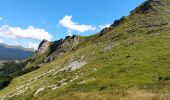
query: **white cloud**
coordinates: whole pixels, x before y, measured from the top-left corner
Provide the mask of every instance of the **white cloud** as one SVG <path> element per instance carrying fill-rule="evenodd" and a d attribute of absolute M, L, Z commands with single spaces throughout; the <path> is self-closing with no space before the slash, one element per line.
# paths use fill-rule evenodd
<path fill-rule="evenodd" d="M 3 25 L 5 26 L 1 26 L 0 29 L 0 36 L 8 38 L 12 38 L 15 39 L 20 38 L 31 39 L 40 41 L 44 39 L 50 40 L 52 39 L 52 35 L 43 29 L 36 28 L 32 26 L 27 27 L 29 28 L 23 29 L 19 27 L 11 27 L 7 25 Z"/>
<path fill-rule="evenodd" d="M 30 42 L 28 44 L 28 48 L 32 48 L 36 50 L 38 49 L 39 44 Z"/>
<path fill-rule="evenodd" d="M 0 17 L 0 22 L 2 19 L 2 17 Z"/>
<path fill-rule="evenodd" d="M 39 43 L 32 41 L 23 42 L 19 42 L 15 40 L 13 45 L 12 43 L 11 45 L 17 46 L 21 46 L 25 48 L 28 48 L 36 50 L 38 49 Z"/>
<path fill-rule="evenodd" d="M 85 31 L 96 30 L 96 27 L 95 27 L 91 25 L 80 25 L 79 23 L 75 22 L 72 21 L 72 16 L 64 16 L 59 22 L 61 25 L 67 28 L 68 28 L 68 32 L 70 35 L 72 31 L 85 32 Z"/>
<path fill-rule="evenodd" d="M 0 43 L 4 43 L 4 41 L 0 39 Z"/>
<path fill-rule="evenodd" d="M 39 43 L 40 42 L 30 41 L 25 42 L 27 41 L 20 42 L 22 41 L 18 42 L 16 40 L 16 43 L 12 45 L 21 46 L 25 48 L 30 48 L 36 50 L 38 49 Z"/>
<path fill-rule="evenodd" d="M 99 26 L 100 29 L 103 29 L 107 27 L 110 27 L 111 24 L 107 24 Z"/>

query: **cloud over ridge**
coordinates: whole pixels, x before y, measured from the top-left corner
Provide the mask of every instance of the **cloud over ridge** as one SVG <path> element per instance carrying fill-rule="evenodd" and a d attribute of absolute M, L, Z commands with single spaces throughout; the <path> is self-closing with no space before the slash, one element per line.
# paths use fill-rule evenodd
<path fill-rule="evenodd" d="M 110 27 L 111 24 L 106 24 L 104 25 L 100 25 L 99 28 L 101 29 L 105 28 Z"/>
<path fill-rule="evenodd" d="M 82 25 L 76 22 L 73 22 L 72 20 L 72 16 L 69 16 L 67 15 L 65 16 L 59 21 L 60 25 L 61 25 L 66 28 L 68 29 L 68 33 L 70 33 L 72 31 L 84 32 L 88 31 L 92 30 L 90 31 L 96 30 L 96 27 L 95 27 L 91 25 L 86 25 L 82 24 Z"/>

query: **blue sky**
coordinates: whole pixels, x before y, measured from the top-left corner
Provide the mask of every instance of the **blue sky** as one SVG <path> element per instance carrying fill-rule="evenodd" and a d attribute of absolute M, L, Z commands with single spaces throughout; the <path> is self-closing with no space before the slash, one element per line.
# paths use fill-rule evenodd
<path fill-rule="evenodd" d="M 105 26 L 108 26 L 114 22 L 114 20 L 118 19 L 129 14 L 131 10 L 132 10 L 146 0 L 0 0 L 0 42 L 12 45 L 21 45 L 28 48 L 32 47 L 36 48 L 41 40 L 45 38 L 52 41 L 62 38 L 68 35 L 74 34 L 83 35 L 87 36 L 95 33 Z"/>

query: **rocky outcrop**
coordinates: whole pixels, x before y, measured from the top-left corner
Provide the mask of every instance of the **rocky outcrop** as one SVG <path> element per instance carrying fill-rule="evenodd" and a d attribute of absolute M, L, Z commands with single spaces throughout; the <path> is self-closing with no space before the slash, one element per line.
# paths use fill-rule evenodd
<path fill-rule="evenodd" d="M 119 19 L 114 21 L 114 23 L 109 26 L 111 27 L 106 27 L 102 30 L 101 31 L 99 37 L 104 35 L 104 34 L 109 32 L 109 31 L 113 30 L 113 28 L 119 25 L 125 21 L 126 19 L 126 17 L 124 15 L 123 17 Z"/>
<path fill-rule="evenodd" d="M 59 39 L 61 40 L 54 41 L 50 47 L 51 53 L 44 61 L 46 63 L 53 61 L 53 60 L 59 56 L 63 55 L 68 52 L 72 51 L 77 45 L 79 42 L 79 36 L 74 35 L 72 36 L 68 36 L 64 39 Z"/>
<path fill-rule="evenodd" d="M 54 56 L 51 56 L 47 57 L 44 61 L 44 63 L 47 63 L 52 61 L 56 58 Z"/>
<path fill-rule="evenodd" d="M 50 42 L 49 41 L 44 39 L 40 44 L 37 51 L 36 50 L 36 54 L 39 53 L 37 54 L 42 54 L 46 51 L 50 44 Z"/>
<path fill-rule="evenodd" d="M 133 11 L 131 12 L 140 13 L 151 13 L 149 12 L 157 13 L 155 12 L 163 13 L 167 13 L 168 12 L 169 14 L 170 8 L 170 1 L 168 0 L 148 0 L 145 2 L 140 6 Z"/>
<path fill-rule="evenodd" d="M 113 27 L 114 27 L 121 24 L 122 22 L 126 20 L 126 17 L 124 16 L 119 19 L 114 21 L 114 23 L 110 26 Z"/>

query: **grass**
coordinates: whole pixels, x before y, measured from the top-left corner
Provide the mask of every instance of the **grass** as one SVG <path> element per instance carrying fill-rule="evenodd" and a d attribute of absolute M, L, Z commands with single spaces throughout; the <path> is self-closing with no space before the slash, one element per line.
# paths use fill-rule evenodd
<path fill-rule="evenodd" d="M 62 56 L 58 56 L 55 60 L 49 63 L 44 64 L 38 69 L 29 73 L 23 75 L 12 80 L 12 81 L 7 87 L 0 91 L 0 98 L 11 99 L 21 100 L 25 99 L 40 100 L 69 100 L 111 100 L 115 99 L 122 100 L 159 100 L 170 99 L 170 85 L 169 87 L 170 79 L 170 45 L 169 26 L 164 25 L 165 20 L 169 20 L 170 16 L 164 13 L 156 14 L 158 13 L 139 13 L 134 11 L 130 16 L 125 17 L 124 21 L 120 21 L 118 25 L 114 25 L 104 34 L 100 36 L 100 32 L 96 34 L 89 37 L 80 37 L 81 41 L 73 50 L 66 53 Z M 61 69 L 66 66 L 73 61 L 80 61 L 80 59 L 85 61 L 88 63 L 80 69 L 74 71 L 62 70 Z M 33 64 L 37 65 L 46 57 L 46 53 L 34 61 L 33 60 Z M 36 95 L 35 94 L 40 88 L 44 89 Z M 57 86 L 58 88 L 53 91 L 52 86 Z M 16 96 L 15 94 L 16 92 L 22 92 Z"/>
<path fill-rule="evenodd" d="M 84 92 L 74 93 L 70 93 L 60 97 L 56 97 L 55 99 L 60 100 L 88 100 L 86 99 L 91 100 L 159 100 L 157 99 L 163 100 L 168 99 L 170 96 L 169 94 L 159 93 L 161 94 L 150 93 L 146 91 L 134 89 L 130 89 L 128 90 L 114 90 L 110 91 L 94 92 Z"/>
<path fill-rule="evenodd" d="M 99 49 L 96 48 L 96 51 L 99 50 L 98 53 L 92 61 L 82 68 L 73 72 L 69 72 L 65 73 L 61 72 L 54 76 L 53 75 L 45 76 L 39 79 L 31 85 L 32 89 L 27 91 L 25 95 L 16 96 L 16 99 L 21 98 L 25 98 L 29 97 L 33 99 L 47 99 L 49 98 L 54 99 L 59 97 L 64 100 L 65 98 L 69 97 L 73 99 L 82 97 L 77 96 L 78 94 L 83 95 L 84 93 L 84 98 L 94 97 L 98 100 L 96 96 L 103 97 L 108 96 L 108 98 L 112 98 L 112 95 L 108 94 L 109 95 L 104 94 L 100 96 L 100 92 L 105 91 L 107 92 L 115 89 L 121 91 L 123 91 L 125 88 L 133 93 L 131 89 L 135 88 L 137 89 L 134 93 L 137 91 L 145 91 L 140 94 L 136 98 L 148 98 L 163 98 L 163 95 L 169 94 L 169 82 L 168 78 L 170 75 L 169 63 L 170 56 L 169 51 L 170 47 L 169 45 L 170 41 L 167 37 L 166 39 L 160 36 L 156 37 L 153 37 L 149 39 L 145 37 L 141 40 L 136 41 L 136 43 L 127 47 L 126 48 L 127 42 L 122 42 L 119 46 L 107 51 L 102 53 Z M 27 84 L 23 80 L 32 78 L 37 76 L 41 74 L 55 66 L 62 66 L 67 60 L 76 55 L 80 55 L 84 52 L 90 52 L 91 45 L 88 49 L 83 48 L 75 54 L 70 54 L 60 60 L 57 60 L 33 72 L 15 79 L 10 86 L 3 90 L 7 90 L 12 88 L 18 84 Z M 55 84 L 62 79 L 68 79 L 76 76 L 78 74 L 79 78 L 71 83 L 65 86 L 63 86 L 56 90 L 52 91 L 48 86 L 49 85 Z M 33 97 L 33 95 L 38 88 L 42 86 L 48 87 L 44 91 L 39 94 L 38 97 Z M 119 93 L 118 98 L 132 98 L 133 100 L 133 95 L 128 93 L 125 97 L 121 97 L 122 92 Z M 82 84 L 78 84 L 85 80 L 90 80 Z M 166 91 L 166 93 L 161 95 L 162 91 Z M 46 80 L 46 82 L 42 83 L 41 80 Z M 91 78 L 95 78 L 95 80 L 91 80 Z M 73 93 L 73 96 L 68 95 Z M 170 96 L 164 96 L 167 98 Z M 93 71 L 95 69 L 98 71 Z M 117 96 L 113 96 L 113 97 L 117 97 Z M 137 37 L 132 37 L 135 38 Z"/>

